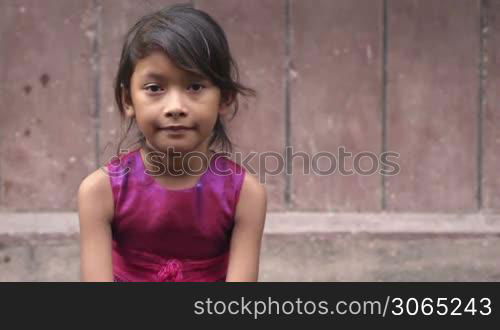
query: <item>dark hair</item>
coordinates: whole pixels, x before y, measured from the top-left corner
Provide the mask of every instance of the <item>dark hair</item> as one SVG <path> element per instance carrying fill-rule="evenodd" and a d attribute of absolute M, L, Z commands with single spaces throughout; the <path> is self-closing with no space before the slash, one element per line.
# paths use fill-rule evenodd
<path fill-rule="evenodd" d="M 217 22 L 206 13 L 187 4 L 178 4 L 158 11 L 142 17 L 127 33 L 121 55 L 118 71 L 115 82 L 115 100 L 122 118 L 125 118 L 123 99 L 131 103 L 130 90 L 131 77 L 138 61 L 146 57 L 156 50 L 162 50 L 179 67 L 189 72 L 208 77 L 216 86 L 220 88 L 223 101 L 228 102 L 233 106 L 234 112 L 231 120 L 235 116 L 238 110 L 238 94 L 245 96 L 255 96 L 256 92 L 240 83 L 237 65 L 231 55 L 226 36 L 224 32 Z M 214 133 L 209 142 L 209 147 L 215 143 L 221 146 L 222 150 L 232 152 L 233 145 L 226 131 L 225 124 L 219 115 L 214 128 Z M 121 146 L 135 122 L 131 117 L 117 147 L 117 153 L 120 153 Z M 144 136 L 139 132 L 138 142 L 144 143 Z"/>

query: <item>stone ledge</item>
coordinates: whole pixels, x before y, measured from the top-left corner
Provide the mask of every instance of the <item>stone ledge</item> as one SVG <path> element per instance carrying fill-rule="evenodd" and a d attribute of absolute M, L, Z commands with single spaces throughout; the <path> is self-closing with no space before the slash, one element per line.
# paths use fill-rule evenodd
<path fill-rule="evenodd" d="M 478 213 L 472 214 L 363 213 L 302 213 L 296 212 L 272 213 L 268 215 L 262 247 L 259 280 L 265 281 L 500 281 L 500 215 Z M 79 241 L 77 212 L 62 213 L 0 213 L 0 281 L 79 281 Z"/>
<path fill-rule="evenodd" d="M 496 234 L 453 235 L 427 234 L 409 234 L 325 233 L 304 233 L 302 234 L 266 234 L 263 239 L 259 277 L 260 281 L 278 282 L 283 281 L 422 281 L 500 281 L 500 236 Z M 37 235 L 28 239 L 24 236 L 8 241 L 0 234 L 0 281 L 79 281 L 79 243 L 76 236 L 59 236 Z"/>
<path fill-rule="evenodd" d="M 374 233 L 447 234 L 500 234 L 500 214 L 473 213 L 469 214 L 425 213 L 348 213 L 294 212 L 270 212 L 267 216 L 265 234 L 331 233 Z M 77 212 L 17 213 L 0 213 L 0 235 L 9 235 L 13 236 L 35 234 L 43 234 L 68 235 L 77 234 L 79 230 L 78 217 Z"/>

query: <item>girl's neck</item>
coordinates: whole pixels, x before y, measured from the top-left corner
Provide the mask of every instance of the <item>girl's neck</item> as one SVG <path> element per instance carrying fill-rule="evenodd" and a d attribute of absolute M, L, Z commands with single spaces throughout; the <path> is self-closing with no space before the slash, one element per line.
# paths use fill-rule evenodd
<path fill-rule="evenodd" d="M 203 174 L 207 169 L 215 152 L 208 149 L 208 146 L 204 145 L 197 149 L 184 154 L 173 150 L 166 152 L 157 151 L 145 143 L 141 148 L 142 157 L 144 160 L 144 165 L 146 169 L 155 173 L 162 173 L 158 176 L 173 178 L 182 178 L 187 176 L 196 177 Z"/>

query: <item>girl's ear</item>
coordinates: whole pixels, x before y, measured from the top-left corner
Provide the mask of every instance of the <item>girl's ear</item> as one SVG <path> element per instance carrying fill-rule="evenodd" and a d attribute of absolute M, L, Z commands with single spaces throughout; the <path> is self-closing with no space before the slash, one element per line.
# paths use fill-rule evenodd
<path fill-rule="evenodd" d="M 227 92 L 226 93 L 222 93 L 222 95 L 219 110 L 219 114 L 224 116 L 230 113 L 231 109 L 231 105 L 234 103 L 235 99 L 235 95 Z"/>
<path fill-rule="evenodd" d="M 135 116 L 135 112 L 131 99 L 130 94 L 124 86 L 122 84 L 122 103 L 124 107 L 126 117 L 132 118 Z"/>
<path fill-rule="evenodd" d="M 230 110 L 230 105 L 226 103 L 221 103 L 220 107 L 219 108 L 219 114 L 223 116 L 225 116 L 229 114 Z"/>
<path fill-rule="evenodd" d="M 130 118 L 136 117 L 135 116 L 135 112 L 133 106 L 127 103 L 124 104 L 125 111 L 125 115 Z"/>

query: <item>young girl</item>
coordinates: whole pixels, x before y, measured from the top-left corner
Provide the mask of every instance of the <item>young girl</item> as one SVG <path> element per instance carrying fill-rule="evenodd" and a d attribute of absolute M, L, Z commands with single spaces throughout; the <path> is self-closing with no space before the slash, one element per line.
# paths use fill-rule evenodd
<path fill-rule="evenodd" d="M 185 5 L 177 5 L 143 17 L 130 30 L 125 39 L 115 86 L 115 95 L 118 108 L 123 118 L 129 121 L 127 134 L 134 123 L 140 132 L 139 147 L 118 156 L 85 178 L 80 186 L 78 195 L 81 257 L 81 280 L 86 281 L 258 281 L 259 257 L 267 204 L 266 190 L 255 177 L 247 173 L 243 167 L 209 148 L 215 145 L 222 146 L 223 151 L 232 150 L 223 121 L 232 108 L 236 114 L 238 106 L 237 95 L 253 95 L 254 91 L 238 83 L 238 72 L 230 53 L 224 32 L 208 14 Z"/>

